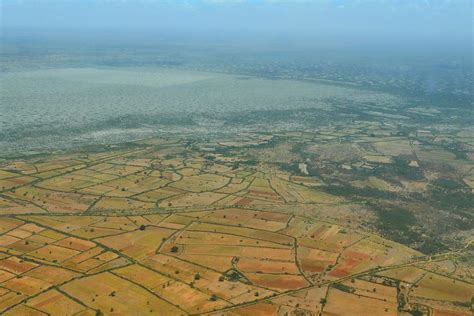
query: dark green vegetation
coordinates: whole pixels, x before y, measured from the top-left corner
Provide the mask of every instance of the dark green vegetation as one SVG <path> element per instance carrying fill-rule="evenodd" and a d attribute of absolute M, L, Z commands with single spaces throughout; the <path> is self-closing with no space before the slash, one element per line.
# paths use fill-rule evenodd
<path fill-rule="evenodd" d="M 341 283 L 337 283 L 333 285 L 334 288 L 340 290 L 344 292 L 351 293 L 355 292 L 357 290 L 354 288 Z"/>

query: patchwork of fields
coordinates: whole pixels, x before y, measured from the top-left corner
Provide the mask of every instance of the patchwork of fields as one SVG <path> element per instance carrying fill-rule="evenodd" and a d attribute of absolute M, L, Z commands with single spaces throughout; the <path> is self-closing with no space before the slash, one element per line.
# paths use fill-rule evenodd
<path fill-rule="evenodd" d="M 462 252 L 444 254 L 428 258 L 406 247 L 372 235 L 344 229 L 338 225 L 275 212 L 262 212 L 238 208 L 225 208 L 216 210 L 183 212 L 170 214 L 132 215 L 128 216 L 28 215 L 0 218 L 0 256 L 1 308 L 5 315 L 18 315 L 22 313 L 61 315 L 95 315 L 97 309 L 107 314 L 197 314 L 206 313 L 231 315 L 282 314 L 302 311 L 317 314 L 322 311 L 328 315 L 345 315 L 366 312 L 377 314 L 397 315 L 397 309 L 429 306 L 438 315 L 469 315 L 470 300 L 474 290 L 472 279 L 464 280 L 450 269 L 463 256 Z"/>
<path fill-rule="evenodd" d="M 463 249 L 442 252 L 429 256 L 351 224 L 334 223 L 322 210 L 343 211 L 346 205 L 357 205 L 321 189 L 322 181 L 303 174 L 292 174 L 266 162 L 255 163 L 243 155 L 232 158 L 190 148 L 180 139 L 151 139 L 97 152 L 62 153 L 3 161 L 0 167 L 0 312 L 4 315 L 157 315 L 209 314 L 214 315 L 393 315 L 416 313 L 435 315 L 471 315 L 471 303 L 474 292 L 471 247 L 469 242 Z M 266 135 L 253 135 L 244 143 L 221 142 L 224 146 L 257 148 L 270 141 Z M 295 208 L 315 210 L 315 216 L 291 211 Z M 387 159 L 373 155 L 364 159 L 385 163 Z M 385 185 L 379 181 L 372 181 L 373 185 Z"/>
<path fill-rule="evenodd" d="M 314 191 L 302 185 L 294 183 L 274 171 L 269 173 L 240 167 L 227 163 L 210 163 L 204 157 L 197 155 L 185 157 L 166 158 L 166 150 L 155 154 L 144 148 L 138 149 L 87 155 L 68 155 L 55 157 L 39 163 L 31 163 L 23 161 L 12 161 L 5 164 L 0 177 L 0 187 L 3 193 L 0 208 L 0 214 L 23 213 L 49 214 L 54 213 L 66 213 L 89 214 L 100 212 L 142 211 L 146 210 L 196 207 L 223 206 L 238 206 L 268 204 L 281 204 L 287 201 L 302 203 L 320 202 L 329 204 L 338 202 L 337 198 L 328 194 Z M 168 150 L 180 150 L 174 144 Z"/>

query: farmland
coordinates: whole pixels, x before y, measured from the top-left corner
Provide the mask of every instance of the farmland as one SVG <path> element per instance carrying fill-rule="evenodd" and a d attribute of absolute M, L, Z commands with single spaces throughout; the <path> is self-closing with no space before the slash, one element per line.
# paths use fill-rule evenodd
<path fill-rule="evenodd" d="M 472 1 L 430 0 L 297 0 L 89 0 L 85 1 L 31 0 L 0 1 L 0 315 L 15 316 L 201 315 L 214 316 L 474 316 L 474 79 L 472 19 Z"/>
<path fill-rule="evenodd" d="M 366 313 L 381 315 L 417 314 L 440 315 L 470 315 L 473 294 L 472 241 L 469 237 L 461 238 L 449 247 L 428 252 L 417 244 L 415 222 L 400 222 L 396 214 L 379 212 L 372 204 L 393 202 L 393 196 L 404 192 L 408 204 L 412 193 L 426 192 L 434 186 L 445 189 L 450 184 L 432 178 L 428 164 L 422 171 L 362 175 L 358 170 L 363 166 L 382 171 L 389 165 L 400 169 L 399 157 L 415 150 L 420 158 L 426 150 L 433 151 L 400 136 L 390 137 L 397 146 L 385 146 L 375 137 L 363 136 L 366 126 L 360 129 L 360 137 L 352 130 L 352 153 L 349 160 L 341 155 L 339 180 L 348 181 L 338 186 L 331 184 L 329 169 L 335 149 L 325 141 L 325 130 L 317 134 L 293 133 L 270 137 L 264 134 L 247 135 L 249 142 L 239 143 L 232 139 L 194 139 L 156 138 L 118 145 L 102 150 L 87 149 L 3 160 L 0 167 L 0 312 L 5 315 L 97 315 L 149 314 L 182 315 L 198 314 L 219 315 L 319 315 L 358 315 Z M 305 146 L 305 152 L 318 154 L 305 160 L 306 169 L 295 169 L 291 166 L 301 160 L 298 146 Z M 264 157 L 270 146 L 282 148 L 280 156 Z M 425 167 L 422 157 L 415 162 L 404 168 Z M 450 155 L 431 156 L 431 159 L 451 160 Z M 383 220 L 396 221 L 388 228 Z M 198 149 L 216 146 L 212 151 Z M 393 235 L 404 237 L 393 242 Z M 345 146 L 342 139 L 338 151 Z"/>
<path fill-rule="evenodd" d="M 340 237 L 340 228 L 328 223 L 280 213 L 231 208 L 205 211 L 185 211 L 178 214 L 113 216 L 103 215 L 25 215 L 2 217 L 0 222 L 2 229 L 0 262 L 2 297 L 2 311 L 7 315 L 29 310 L 55 315 L 74 314 L 88 315 L 100 310 L 107 314 L 153 314 L 159 312 L 166 314 L 245 314 L 249 309 L 265 313 L 281 313 L 295 311 L 333 313 L 346 316 L 348 304 L 355 304 L 363 309 L 367 304 L 376 313 L 396 314 L 398 309 L 411 310 L 435 309 L 449 310 L 458 315 L 469 315 L 469 304 L 474 291 L 471 276 L 440 272 L 426 265 L 450 262 L 458 265 L 467 254 L 462 251 L 429 257 L 401 245 L 364 233 L 348 230 Z M 344 246 L 328 251 L 317 245 L 336 241 Z M 109 227 L 99 235 L 82 233 L 99 229 L 105 225 Z M 301 244 L 306 238 L 315 239 L 314 243 Z M 262 221 L 258 228 L 254 228 L 254 221 Z M 301 223 L 305 223 L 305 229 L 301 230 Z"/>

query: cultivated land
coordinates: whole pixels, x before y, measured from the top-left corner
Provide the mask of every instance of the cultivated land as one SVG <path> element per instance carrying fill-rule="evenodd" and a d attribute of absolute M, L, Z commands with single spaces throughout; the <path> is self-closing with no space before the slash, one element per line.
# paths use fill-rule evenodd
<path fill-rule="evenodd" d="M 450 231 L 458 237 L 452 242 L 439 230 L 440 245 L 428 235 L 420 236 L 421 227 L 432 225 L 416 219 L 424 214 L 422 208 L 436 199 L 434 187 L 448 189 L 455 184 L 458 197 L 470 198 L 472 192 L 454 178 L 469 179 L 471 160 L 456 160 L 454 154 L 414 135 L 395 134 L 389 127 L 367 122 L 357 122 L 349 130 L 340 127 L 272 135 L 253 133 L 231 138 L 200 139 L 156 138 L 113 146 L 3 160 L 0 166 L 0 312 L 5 315 L 95 315 L 99 313 L 114 315 L 187 315 L 191 314 L 234 315 L 471 315 L 474 283 L 472 235 L 459 228 Z M 462 222 L 473 220 L 463 205 L 451 210 Z M 444 173 L 437 163 L 451 164 L 456 172 Z"/>
<path fill-rule="evenodd" d="M 42 35 L 27 35 L 24 31 L 3 37 L 0 53 L 0 315 L 240 315 L 323 316 L 350 315 L 453 316 L 472 315 L 474 287 L 474 182 L 472 108 L 472 56 L 451 47 L 437 51 L 429 46 L 414 57 L 395 49 L 382 53 L 367 46 L 359 52 L 290 47 L 235 39 L 231 46 L 196 34 L 171 42 L 153 34 L 148 39 L 120 34 L 116 43 L 109 33 L 79 34 L 68 29 L 66 38 L 83 38 L 78 45 L 49 30 Z"/>

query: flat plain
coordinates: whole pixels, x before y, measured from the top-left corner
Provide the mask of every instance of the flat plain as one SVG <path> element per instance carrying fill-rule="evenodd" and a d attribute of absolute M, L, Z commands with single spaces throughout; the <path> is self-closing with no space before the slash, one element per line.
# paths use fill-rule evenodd
<path fill-rule="evenodd" d="M 403 168 L 413 168 L 412 173 L 420 173 L 416 179 L 397 175 L 398 183 L 385 174 L 373 174 L 349 180 L 344 187 L 331 185 L 328 175 L 313 175 L 314 163 L 327 163 L 336 149 L 326 139 L 331 130 L 316 133 L 290 133 L 272 137 L 257 133 L 224 139 L 201 139 L 155 138 L 113 146 L 102 150 L 88 149 L 2 160 L 0 167 L 0 312 L 5 315 L 185 315 L 198 314 L 221 315 L 350 315 L 470 315 L 473 294 L 472 238 L 466 236 L 453 245 L 428 252 L 416 241 L 414 223 L 386 228 L 386 214 L 377 214 L 367 206 L 375 201 L 394 201 L 392 194 L 427 192 L 436 180 L 427 178 L 431 167 L 423 158 L 407 159 Z M 364 136 L 383 129 L 375 125 L 361 122 L 358 134 L 351 130 L 350 150 L 357 153 L 357 160 L 338 163 L 347 180 L 351 172 L 400 163 L 396 159 L 412 150 L 421 158 L 425 151 L 440 152 L 440 156 L 430 155 L 430 159 L 452 160 L 438 149 L 411 141 L 403 136 Z M 356 194 L 359 187 L 371 187 L 370 196 L 363 192 L 357 198 L 340 191 L 349 185 Z M 305 152 L 317 151 L 321 154 L 317 160 L 301 159 L 298 152 L 305 145 Z M 338 155 L 345 147 L 344 130 L 339 130 Z M 254 157 L 264 157 L 270 147 L 274 155 L 256 162 Z M 405 212 L 392 207 L 390 212 Z"/>
<path fill-rule="evenodd" d="M 344 315 L 457 316 L 472 315 L 474 288 L 474 130 L 472 126 L 472 56 L 462 57 L 449 45 L 437 52 L 428 45 L 418 58 L 403 54 L 397 49 L 385 52 L 353 51 L 310 49 L 303 52 L 286 45 L 271 51 L 266 41 L 224 43 L 195 35 L 171 42 L 153 37 L 126 44 L 98 31 L 90 45 L 75 44 L 53 33 L 29 37 L 22 33 L 2 38 L 0 80 L 0 315 L 231 315 L 329 316 Z"/>

